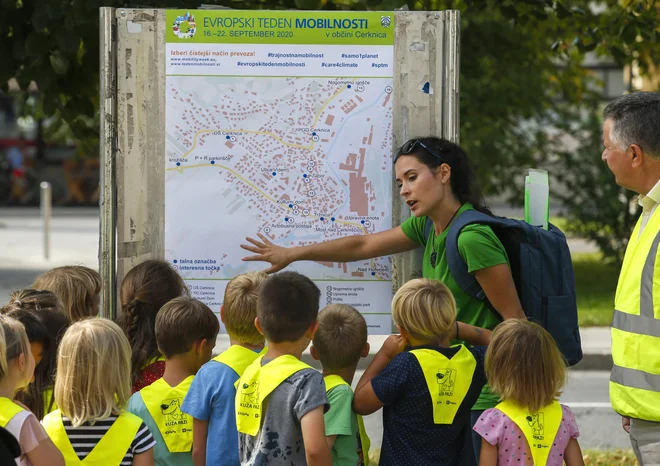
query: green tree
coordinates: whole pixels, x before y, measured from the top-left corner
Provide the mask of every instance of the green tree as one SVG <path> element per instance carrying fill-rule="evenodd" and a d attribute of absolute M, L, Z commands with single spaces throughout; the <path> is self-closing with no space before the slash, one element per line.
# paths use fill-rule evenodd
<path fill-rule="evenodd" d="M 461 11 L 461 141 L 476 164 L 483 186 L 488 193 L 499 193 L 514 187 L 512 199 L 520 200 L 524 167 L 548 165 L 555 158 L 564 156 L 554 137 L 548 134 L 547 127 L 559 127 L 575 114 L 572 110 L 592 97 L 588 91 L 589 72 L 580 67 L 586 52 L 612 55 L 621 65 L 636 63 L 643 72 L 649 69 L 653 58 L 660 55 L 658 4 L 656 0 L 606 0 L 596 3 L 586 0 L 218 0 L 204 0 L 208 3 L 243 9 L 391 9 L 405 7 L 414 10 L 457 9 Z M 24 90 L 34 80 L 41 91 L 37 109 L 42 115 L 56 116 L 79 143 L 95 148 L 98 138 L 99 44 L 99 7 L 130 7 L 139 6 L 117 0 L 0 0 L 0 54 L 4 60 L 0 73 L 0 84 L 15 76 Z M 178 8 L 195 9 L 200 0 L 140 0 L 139 7 Z M 595 3 L 601 10 L 590 8 Z"/>

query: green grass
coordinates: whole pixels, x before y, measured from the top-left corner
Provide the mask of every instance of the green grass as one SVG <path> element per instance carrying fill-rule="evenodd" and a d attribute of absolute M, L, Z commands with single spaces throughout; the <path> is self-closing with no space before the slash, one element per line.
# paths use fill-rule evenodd
<path fill-rule="evenodd" d="M 573 261 L 578 309 L 579 326 L 607 326 L 611 324 L 614 302 L 614 297 L 619 271 L 619 266 L 606 264 L 601 261 L 599 253 L 583 253 L 573 255 Z"/>
<path fill-rule="evenodd" d="M 639 465 L 632 450 L 614 450 L 608 451 L 590 450 L 586 450 L 582 452 L 585 463 L 585 466 L 628 466 Z"/>
<path fill-rule="evenodd" d="M 585 466 L 632 466 L 639 465 L 632 450 L 606 450 L 602 451 L 598 450 L 586 450 L 582 452 L 585 463 Z M 369 454 L 370 464 L 378 464 L 378 460 L 380 455 L 380 449 L 374 449 L 376 450 L 371 450 Z"/>

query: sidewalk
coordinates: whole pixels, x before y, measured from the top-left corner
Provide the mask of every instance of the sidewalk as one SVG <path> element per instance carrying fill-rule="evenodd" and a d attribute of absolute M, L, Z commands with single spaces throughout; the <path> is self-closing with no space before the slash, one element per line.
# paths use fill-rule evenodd
<path fill-rule="evenodd" d="M 56 266 L 75 264 L 98 269 L 98 261 L 97 257 L 99 224 L 98 209 L 90 208 L 55 208 L 51 225 L 51 257 L 47 261 L 43 256 L 43 241 L 41 221 L 38 209 L 30 208 L 0 208 L 0 289 L 0 306 L 8 301 L 10 293 L 14 290 L 29 286 L 38 275 Z M 610 351 L 610 331 L 608 327 L 602 328 L 582 328 L 581 334 L 584 358 L 574 369 L 579 370 L 610 370 L 612 363 Z M 360 367 L 365 368 L 383 343 L 387 336 L 370 336 L 371 353 L 369 357 L 361 360 Z M 569 240 L 570 248 L 582 251 L 593 247 L 582 240 Z M 229 346 L 227 335 L 219 335 L 215 349 L 216 354 Z M 311 365 L 316 365 L 309 354 L 309 349 L 305 352 L 304 360 Z"/>

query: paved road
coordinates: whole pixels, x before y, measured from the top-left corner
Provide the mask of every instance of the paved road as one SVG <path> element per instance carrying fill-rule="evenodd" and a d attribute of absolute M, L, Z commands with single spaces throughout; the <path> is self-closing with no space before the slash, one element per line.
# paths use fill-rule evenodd
<path fill-rule="evenodd" d="M 583 371 L 570 374 L 568 383 L 561 398 L 561 402 L 566 404 L 571 408 L 575 415 L 581 435 L 579 439 L 582 449 L 598 449 L 605 450 L 622 448 L 627 449 L 631 448 L 627 436 L 621 428 L 620 417 L 611 408 L 609 402 L 608 387 L 609 373 L 597 371 Z M 372 448 L 376 449 L 380 448 L 382 440 L 382 410 L 365 418 L 365 425 L 370 436 Z M 354 382 L 355 386 L 363 371 L 357 371 Z"/>
<path fill-rule="evenodd" d="M 43 258 L 43 231 L 38 209 L 18 208 L 14 209 L 0 208 L 0 305 L 6 303 L 10 293 L 17 289 L 29 286 L 38 275 L 56 266 L 71 264 L 84 265 L 98 269 L 97 255 L 99 238 L 99 225 L 98 208 L 68 208 L 54 209 L 51 225 L 50 245 L 51 250 L 50 259 Z"/>

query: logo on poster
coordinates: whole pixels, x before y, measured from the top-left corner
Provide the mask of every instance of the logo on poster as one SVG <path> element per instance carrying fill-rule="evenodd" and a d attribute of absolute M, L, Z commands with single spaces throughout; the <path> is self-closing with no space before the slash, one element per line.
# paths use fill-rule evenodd
<path fill-rule="evenodd" d="M 174 21 L 172 27 L 173 32 L 178 38 L 183 39 L 187 39 L 191 38 L 195 35 L 196 31 L 196 25 L 195 21 L 194 16 L 188 12 L 183 16 L 178 16 Z"/>

